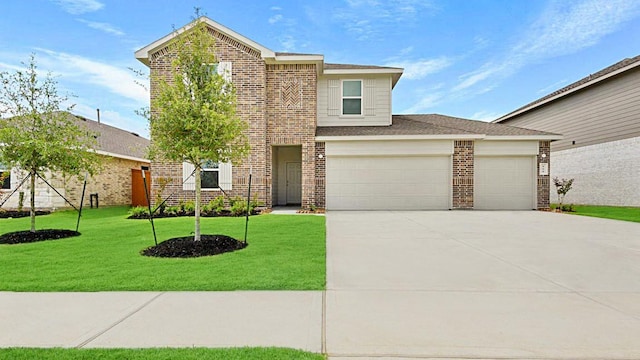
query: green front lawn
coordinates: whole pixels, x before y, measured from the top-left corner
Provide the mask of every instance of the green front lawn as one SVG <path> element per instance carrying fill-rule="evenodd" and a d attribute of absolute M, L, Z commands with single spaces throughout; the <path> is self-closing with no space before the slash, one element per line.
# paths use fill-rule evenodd
<path fill-rule="evenodd" d="M 110 360 L 119 360 L 123 359 L 132 360 L 198 360 L 202 359 L 215 360 L 241 360 L 248 359 L 263 360 L 280 359 L 321 360 L 326 358 L 322 355 L 292 349 L 276 348 L 240 348 L 220 349 L 198 348 L 178 348 L 174 349 L 166 348 L 138 349 L 65 349 L 57 348 L 47 349 L 25 348 L 10 348 L 8 349 L 0 349 L 0 359 L 15 360 L 47 359 L 56 360 L 91 360 L 95 359 Z"/>
<path fill-rule="evenodd" d="M 205 291 L 228 290 L 322 290 L 325 285 L 325 218 L 320 216 L 264 215 L 250 217 L 249 226 L 248 247 L 239 251 L 208 257 L 184 259 L 152 258 L 139 255 L 141 250 L 154 244 L 149 220 L 127 220 L 127 207 L 112 207 L 97 209 L 85 209 L 80 227 L 81 236 L 71 238 L 16 245 L 0 245 L 0 291 Z M 202 234 L 223 234 L 242 240 L 244 235 L 244 218 L 202 218 Z M 172 237 L 186 236 L 193 232 L 193 218 L 164 218 L 155 221 L 159 242 Z M 37 229 L 52 228 L 75 229 L 77 212 L 65 211 L 37 217 Z M 0 219 L 0 233 L 29 229 L 29 218 L 15 219 Z"/>
<path fill-rule="evenodd" d="M 640 222 L 640 208 L 636 207 L 627 207 L 605 206 L 579 205 L 574 205 L 575 213 L 572 214 L 596 217 L 620 220 L 638 222 Z"/>

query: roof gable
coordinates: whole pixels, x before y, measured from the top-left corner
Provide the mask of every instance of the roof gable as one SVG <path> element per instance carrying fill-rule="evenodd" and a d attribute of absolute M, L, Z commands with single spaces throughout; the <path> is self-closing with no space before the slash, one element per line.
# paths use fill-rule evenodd
<path fill-rule="evenodd" d="M 180 28 L 144 47 L 135 52 L 135 57 L 140 61 L 146 65 L 149 65 L 149 58 L 151 54 L 161 49 L 171 42 L 176 36 L 185 32 L 194 27 L 199 22 L 205 22 L 207 26 L 233 39 L 246 46 L 255 50 L 260 53 L 262 58 L 275 58 L 276 54 L 271 50 L 256 42 L 214 21 L 207 17 L 203 16 Z"/>
<path fill-rule="evenodd" d="M 493 121 L 495 123 L 499 123 L 507 120 L 515 116 L 534 109 L 548 103 L 570 95 L 575 92 L 586 88 L 635 68 L 640 67 L 640 55 L 631 58 L 627 58 L 601 70 L 587 76 L 577 81 L 536 100 L 513 111 Z"/>

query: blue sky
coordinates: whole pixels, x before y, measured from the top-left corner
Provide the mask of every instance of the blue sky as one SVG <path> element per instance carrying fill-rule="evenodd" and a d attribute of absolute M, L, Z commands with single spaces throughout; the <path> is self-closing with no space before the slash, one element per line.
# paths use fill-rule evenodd
<path fill-rule="evenodd" d="M 148 136 L 146 121 L 133 111 L 148 104 L 148 94 L 135 83 L 136 78 L 130 68 L 145 69 L 134 57 L 134 51 L 170 33 L 173 26 L 180 27 L 191 21 L 195 7 L 214 20 L 275 51 L 325 54 L 325 62 L 399 66 L 406 70 L 393 91 L 393 113 L 435 113 L 488 121 L 620 60 L 640 54 L 640 0 L 387 0 L 262 1 L 224 0 L 29 0 L 0 2 L 0 71 L 13 71 L 34 52 L 41 70 L 53 73 L 58 79 L 60 93 L 72 93 L 75 113 L 95 119 L 95 108 L 101 108 L 101 121 Z"/>

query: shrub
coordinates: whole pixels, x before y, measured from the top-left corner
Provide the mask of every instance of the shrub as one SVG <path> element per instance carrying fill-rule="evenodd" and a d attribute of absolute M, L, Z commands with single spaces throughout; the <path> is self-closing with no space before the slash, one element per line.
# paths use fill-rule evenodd
<path fill-rule="evenodd" d="M 165 214 L 168 216 L 175 216 L 179 214 L 180 212 L 180 207 L 178 206 L 167 206 L 165 209 Z"/>
<path fill-rule="evenodd" d="M 246 212 L 246 201 L 239 196 L 235 197 L 230 199 L 230 211 L 232 216 L 241 216 L 245 214 Z"/>
<path fill-rule="evenodd" d="M 184 213 L 190 214 L 195 212 L 195 202 L 191 200 L 188 201 L 187 201 L 183 204 L 182 205 L 182 209 Z"/>
<path fill-rule="evenodd" d="M 130 217 L 135 218 L 147 218 L 148 216 L 148 211 L 147 207 L 141 206 L 138 206 L 130 208 L 129 213 Z"/>
<path fill-rule="evenodd" d="M 214 212 L 218 214 L 222 212 L 224 210 L 225 206 L 224 196 L 223 195 L 219 195 L 219 196 L 212 200 L 210 203 Z"/>

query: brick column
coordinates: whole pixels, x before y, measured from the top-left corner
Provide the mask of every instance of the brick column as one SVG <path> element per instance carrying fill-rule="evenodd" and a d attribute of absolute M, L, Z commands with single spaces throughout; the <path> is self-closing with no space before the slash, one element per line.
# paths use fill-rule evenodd
<path fill-rule="evenodd" d="M 537 206 L 538 210 L 548 210 L 550 207 L 550 199 L 549 201 L 550 189 L 550 141 L 539 141 L 539 150 L 537 158 Z M 540 175 L 540 168 L 543 163 L 547 163 L 547 175 Z"/>
<path fill-rule="evenodd" d="M 316 156 L 315 157 L 315 206 L 321 208 L 325 208 L 326 186 L 325 188 L 326 170 L 325 143 L 323 142 L 316 142 L 315 151 Z"/>
<path fill-rule="evenodd" d="M 474 191 L 474 142 L 471 140 L 454 141 L 453 168 L 452 180 L 453 194 L 453 209 L 472 209 L 474 205 L 473 203 Z"/>

